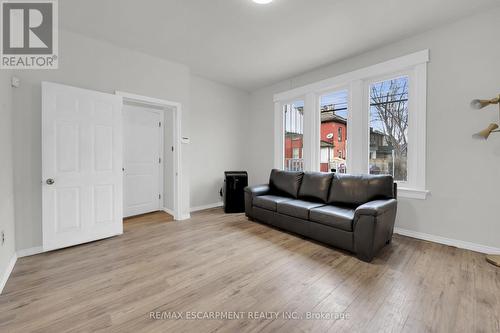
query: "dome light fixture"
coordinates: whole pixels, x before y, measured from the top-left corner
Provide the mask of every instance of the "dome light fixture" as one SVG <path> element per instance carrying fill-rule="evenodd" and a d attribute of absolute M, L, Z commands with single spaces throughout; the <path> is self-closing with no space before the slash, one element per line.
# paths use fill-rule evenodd
<path fill-rule="evenodd" d="M 274 0 L 253 0 L 254 3 L 261 4 L 268 4 L 272 2 Z"/>

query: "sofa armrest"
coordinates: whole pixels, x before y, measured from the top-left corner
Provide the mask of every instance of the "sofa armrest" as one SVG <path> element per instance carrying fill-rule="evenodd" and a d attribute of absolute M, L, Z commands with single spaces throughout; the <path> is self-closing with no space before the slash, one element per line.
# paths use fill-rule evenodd
<path fill-rule="evenodd" d="M 253 197 L 264 195 L 268 194 L 270 191 L 270 186 L 266 184 L 262 185 L 258 185 L 245 187 L 244 191 L 249 194 Z"/>
<path fill-rule="evenodd" d="M 365 215 L 378 216 L 383 214 L 390 210 L 396 209 L 397 205 L 397 200 L 393 199 L 386 200 L 377 200 L 366 203 L 358 207 L 355 211 L 355 215 Z"/>
<path fill-rule="evenodd" d="M 390 242 L 392 238 L 397 210 L 397 200 L 393 199 L 379 200 L 369 202 L 358 207 L 355 212 L 353 228 L 354 237 L 354 249 L 359 259 L 370 262 L 381 248 Z"/>
<path fill-rule="evenodd" d="M 269 194 L 271 190 L 269 185 L 255 185 L 257 186 L 253 186 L 245 187 L 244 191 L 245 205 L 245 212 L 246 216 L 252 219 L 254 218 L 253 207 L 253 200 L 255 197 L 264 195 Z"/>

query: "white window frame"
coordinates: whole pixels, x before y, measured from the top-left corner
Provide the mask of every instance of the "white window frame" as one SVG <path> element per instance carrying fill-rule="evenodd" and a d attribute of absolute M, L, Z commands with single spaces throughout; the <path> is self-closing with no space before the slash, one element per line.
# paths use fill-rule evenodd
<path fill-rule="evenodd" d="M 285 127 L 284 110 L 284 106 L 288 104 L 292 104 L 298 101 L 304 101 L 304 105 L 306 104 L 305 97 L 303 96 L 296 96 L 298 97 L 287 100 L 284 100 L 278 103 L 275 103 L 275 107 L 274 114 L 275 118 L 274 121 L 275 125 L 274 152 L 275 152 L 274 167 L 281 170 L 285 169 Z M 306 110 L 304 106 L 303 130 L 306 132 L 305 128 L 306 124 L 305 116 Z M 305 145 L 304 139 L 303 137 L 302 157 L 304 160 L 304 151 L 308 151 L 310 149 L 304 149 Z M 306 167 L 304 164 L 304 170 Z"/>
<path fill-rule="evenodd" d="M 408 154 L 408 181 L 399 183 L 398 196 L 415 199 L 426 199 L 429 192 L 426 188 L 426 127 L 427 83 L 427 64 L 429 60 L 429 50 L 423 50 L 414 53 L 357 70 L 280 93 L 274 95 L 275 111 L 275 167 L 282 169 L 284 165 L 284 146 L 283 105 L 298 100 L 304 100 L 304 147 L 304 171 L 319 171 L 320 165 L 320 114 L 319 110 L 320 96 L 330 92 L 341 90 L 347 88 L 349 92 L 348 104 L 347 157 L 348 173 L 354 174 L 363 173 L 368 173 L 369 157 L 369 126 L 370 98 L 368 88 L 370 83 L 405 75 L 409 77 L 409 103 Z"/>

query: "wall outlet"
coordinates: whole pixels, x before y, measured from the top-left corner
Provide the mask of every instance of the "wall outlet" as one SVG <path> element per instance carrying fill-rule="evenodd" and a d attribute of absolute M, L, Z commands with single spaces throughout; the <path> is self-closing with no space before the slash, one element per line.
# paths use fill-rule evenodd
<path fill-rule="evenodd" d="M 5 241 L 5 233 L 3 230 L 0 235 L 0 241 L 2 246 L 4 245 Z"/>

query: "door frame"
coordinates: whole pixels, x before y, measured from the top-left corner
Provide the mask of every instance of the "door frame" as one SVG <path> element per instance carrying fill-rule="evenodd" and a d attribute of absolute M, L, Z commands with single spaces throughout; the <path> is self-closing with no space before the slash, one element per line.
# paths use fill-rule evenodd
<path fill-rule="evenodd" d="M 162 203 L 164 199 L 165 195 L 165 188 L 164 184 L 165 168 L 164 148 L 165 144 L 165 112 L 168 110 L 164 110 L 157 108 L 150 108 L 151 112 L 159 113 L 160 121 L 162 125 L 159 129 L 160 133 L 159 140 L 159 157 L 161 161 L 159 171 L 159 177 L 158 179 L 160 183 L 159 190 L 161 197 L 157 199 L 158 201 L 158 210 L 164 210 L 166 209 Z M 137 106 L 138 103 L 134 101 L 135 104 L 126 103 L 127 101 L 123 99 L 122 102 L 122 108 L 126 106 Z M 148 108 L 148 105 L 142 103 L 138 106 Z M 123 132 L 125 136 L 125 123 L 122 124 L 124 125 Z M 125 185 L 122 190 L 125 197 Z M 122 209 L 125 213 L 125 204 Z M 125 148 L 124 150 L 123 156 L 125 159 Z M 171 210 L 168 214 L 173 215 Z M 125 219 L 126 218 L 124 213 L 123 215 Z M 125 146 L 125 139 L 123 143 Z M 129 99 L 128 102 L 131 102 Z M 175 180 L 175 174 L 174 177 Z"/>
<path fill-rule="evenodd" d="M 181 163 L 182 159 L 181 144 L 181 131 L 182 105 L 181 103 L 139 95 L 121 91 L 115 91 L 115 94 L 122 97 L 123 105 L 133 103 L 151 107 L 160 108 L 163 112 L 163 119 L 165 119 L 165 112 L 173 112 L 174 123 L 173 130 L 173 145 L 174 149 L 173 160 L 173 171 L 174 195 L 173 202 L 174 204 L 173 211 L 163 208 L 165 212 L 172 214 L 175 220 L 181 220 L 183 219 L 181 207 L 182 207 L 182 187 L 181 183 L 182 177 L 182 170 Z M 163 172 L 161 172 L 162 184 L 161 184 L 163 199 L 165 198 L 163 180 L 164 180 L 163 176 L 165 172 L 165 159 L 163 158 L 162 162 Z M 164 146 L 164 142 L 162 142 L 162 146 Z"/>

